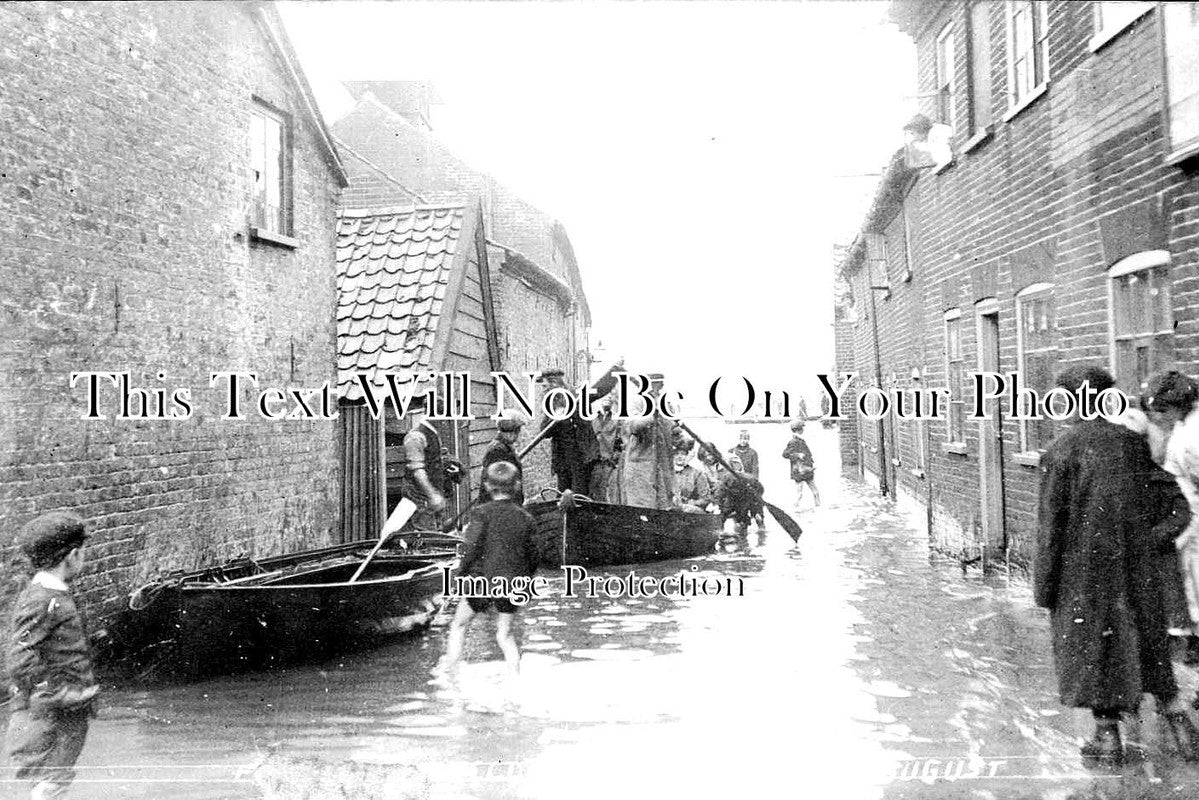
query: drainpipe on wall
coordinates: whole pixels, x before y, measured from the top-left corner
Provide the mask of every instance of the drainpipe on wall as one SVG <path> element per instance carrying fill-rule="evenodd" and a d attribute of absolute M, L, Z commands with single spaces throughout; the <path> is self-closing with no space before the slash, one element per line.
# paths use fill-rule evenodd
<path fill-rule="evenodd" d="M 890 286 L 873 285 L 873 268 L 868 260 L 867 264 L 870 293 L 870 309 L 876 385 L 881 391 L 882 385 L 881 360 L 877 316 L 877 309 L 874 295 L 874 291 L 884 291 L 890 294 Z M 890 491 L 888 478 L 884 423 L 882 418 L 876 421 L 877 429 L 879 472 L 879 483 L 880 493 L 884 496 L 890 495 L 894 498 L 894 493 Z"/>

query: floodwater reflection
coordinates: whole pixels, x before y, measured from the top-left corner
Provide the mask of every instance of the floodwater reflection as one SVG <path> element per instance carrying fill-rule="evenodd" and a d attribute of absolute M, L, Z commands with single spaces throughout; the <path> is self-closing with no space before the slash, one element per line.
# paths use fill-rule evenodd
<path fill-rule="evenodd" d="M 1195 771 L 1161 754 L 1152 716 L 1128 738 L 1143 744 L 1149 760 L 1116 773 L 1087 772 L 1077 753 L 1090 722 L 1057 704 L 1046 621 L 1021 584 L 978 577 L 930 554 L 920 526 L 861 486 L 834 481 L 828 468 L 821 489 L 826 506 L 800 515 L 806 534 L 797 548 L 776 528 L 755 552 L 636 567 L 640 574 L 666 576 L 697 566 L 696 574 L 744 579 L 744 597 L 565 597 L 558 579 L 554 594 L 529 605 L 522 615 L 523 669 L 516 706 L 504 706 L 501 659 L 488 622 L 477 623 L 469 633 L 461 687 L 450 692 L 430 684 L 430 671 L 443 650 L 444 628 L 319 664 L 182 685 L 110 692 L 81 763 L 77 798 L 372 798 L 606 798 L 621 796 L 910 798 L 1101 798 L 1199 795 Z M 768 496 L 789 497 L 785 463 L 763 460 Z M 819 430 L 811 437 L 818 465 L 831 462 L 836 441 Z M 761 452 L 782 451 L 786 430 L 754 432 Z M 1186 671 L 1183 691 L 1194 692 L 1194 676 Z"/>

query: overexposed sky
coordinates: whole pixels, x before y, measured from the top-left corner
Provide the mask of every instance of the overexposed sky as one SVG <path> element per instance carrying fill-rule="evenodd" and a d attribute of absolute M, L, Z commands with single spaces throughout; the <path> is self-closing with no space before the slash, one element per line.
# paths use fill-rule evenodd
<path fill-rule="evenodd" d="M 572 238 L 593 315 L 592 345 L 602 342 L 607 356 L 623 354 L 630 368 L 662 372 L 679 384 L 705 384 L 714 376 L 748 374 L 759 384 L 816 395 L 813 373 L 832 367 L 831 247 L 855 232 L 876 178 L 844 177 L 878 172 L 902 141 L 901 125 L 916 111 L 914 54 L 910 41 L 885 20 L 885 2 L 510 2 L 281 2 L 279 8 L 328 121 L 350 108 L 340 79 L 428 79 L 445 102 L 432 110 L 435 133 L 459 155 L 563 222 Z"/>

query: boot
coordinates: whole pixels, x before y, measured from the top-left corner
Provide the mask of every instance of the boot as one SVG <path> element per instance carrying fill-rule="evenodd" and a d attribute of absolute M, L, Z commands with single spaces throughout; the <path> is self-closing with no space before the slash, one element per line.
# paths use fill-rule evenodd
<path fill-rule="evenodd" d="M 1166 725 L 1167 737 L 1172 743 L 1176 752 L 1188 761 L 1199 761 L 1199 731 L 1186 712 L 1182 710 L 1164 713 L 1163 718 Z"/>
<path fill-rule="evenodd" d="M 1081 747 L 1081 753 L 1084 759 L 1088 759 L 1107 764 L 1117 764 L 1122 762 L 1124 757 L 1124 750 L 1118 725 L 1099 725 L 1093 737 Z"/>
<path fill-rule="evenodd" d="M 1199 666 L 1199 635 L 1192 634 L 1187 637 L 1187 645 L 1183 661 L 1184 665 L 1191 666 Z"/>

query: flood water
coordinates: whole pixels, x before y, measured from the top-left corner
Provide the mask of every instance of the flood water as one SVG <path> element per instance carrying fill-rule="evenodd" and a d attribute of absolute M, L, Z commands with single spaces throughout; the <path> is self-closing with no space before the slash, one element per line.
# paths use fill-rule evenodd
<path fill-rule="evenodd" d="M 834 432 L 808 426 L 825 506 L 796 514 L 806 531 L 798 547 L 775 525 L 749 554 L 638 566 L 637 574 L 719 576 L 744 585 L 744 596 L 647 598 L 562 596 L 561 585 L 522 612 L 523 669 L 517 708 L 501 706 L 501 658 L 488 620 L 477 619 L 469 638 L 461 689 L 450 693 L 430 685 L 430 671 L 443 650 L 445 615 L 431 631 L 322 663 L 172 686 L 113 688 L 92 728 L 72 798 L 515 798 L 711 797 L 966 798 L 1199 797 L 1199 773 L 1163 753 L 1153 720 L 1132 731 L 1149 758 L 1118 773 L 1087 771 L 1077 748 L 1090 731 L 1087 717 L 1057 704 L 1046 619 L 1021 581 L 981 576 L 929 552 L 922 519 L 910 517 L 868 487 L 840 479 Z M 784 425 L 753 425 L 769 500 L 790 510 L 795 495 L 780 454 L 789 434 Z M 734 442 L 735 427 L 708 425 L 720 445 Z M 1194 672 L 1179 670 L 1188 697 L 1195 690 Z"/>

